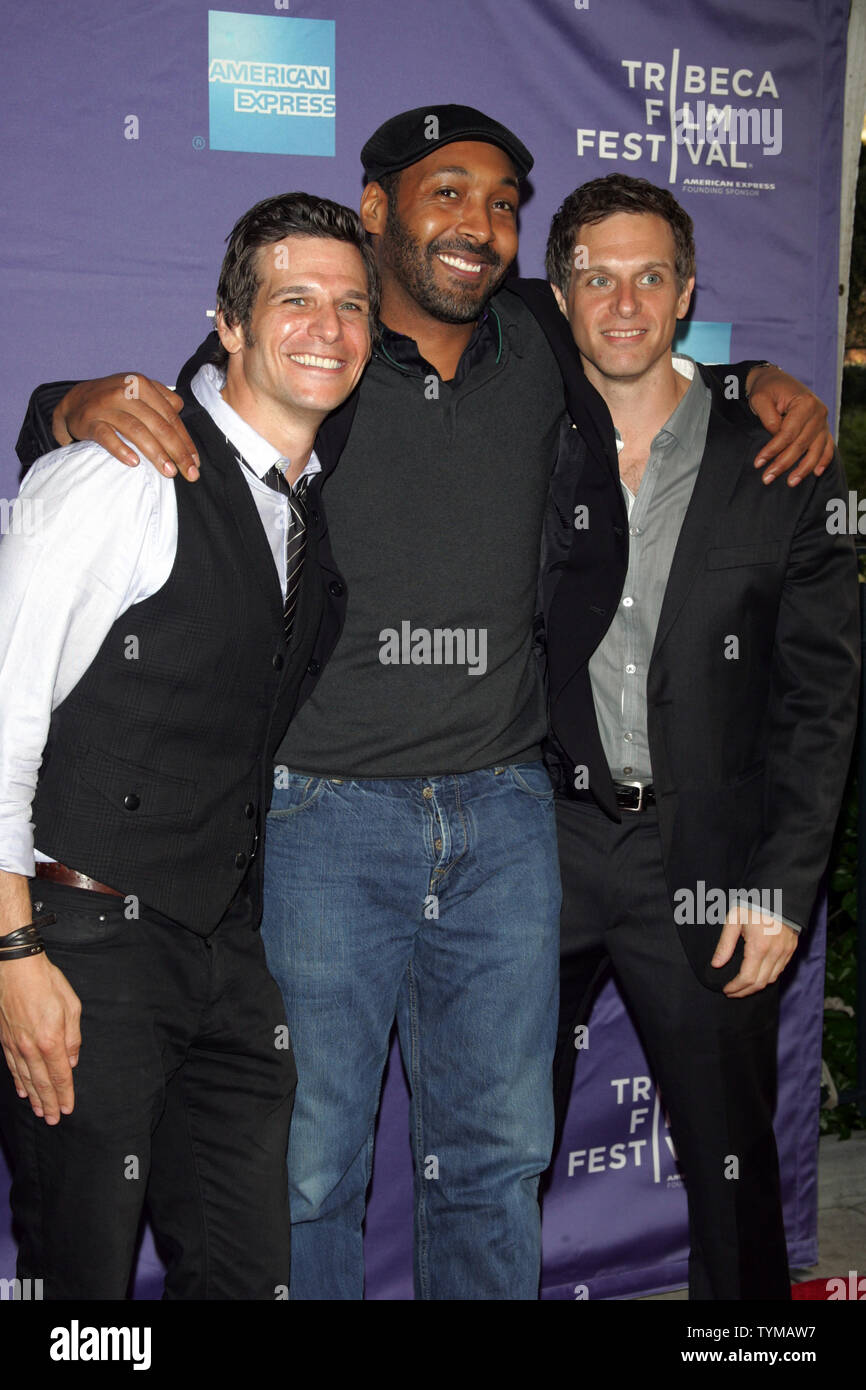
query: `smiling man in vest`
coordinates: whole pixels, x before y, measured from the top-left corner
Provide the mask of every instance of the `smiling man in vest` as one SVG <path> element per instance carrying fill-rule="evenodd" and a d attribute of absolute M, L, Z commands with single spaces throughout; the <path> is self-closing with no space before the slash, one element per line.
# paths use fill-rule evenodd
<path fill-rule="evenodd" d="M 230 238 L 217 292 L 222 364 L 204 364 L 194 379 L 184 422 L 207 464 L 200 488 L 179 486 L 150 469 L 122 470 L 97 444 L 79 443 L 43 458 L 29 471 L 16 507 L 35 524 L 12 526 L 0 554 L 0 1023 L 3 1048 L 2 1117 L 13 1160 L 13 1208 L 20 1235 L 18 1277 L 40 1279 L 47 1299 L 125 1298 L 142 1210 L 146 1203 L 167 1268 L 166 1296 L 175 1299 L 271 1299 L 286 1295 L 289 1278 L 289 1229 L 285 1160 L 295 1072 L 279 990 L 267 971 L 260 933 L 262 855 L 257 851 L 270 796 L 274 754 L 289 722 L 320 625 L 322 581 L 314 541 L 307 545 L 304 490 L 320 467 L 312 445 L 325 416 L 353 391 L 369 357 L 377 275 L 356 214 L 328 201 L 294 193 L 259 204 L 240 220 Z"/>

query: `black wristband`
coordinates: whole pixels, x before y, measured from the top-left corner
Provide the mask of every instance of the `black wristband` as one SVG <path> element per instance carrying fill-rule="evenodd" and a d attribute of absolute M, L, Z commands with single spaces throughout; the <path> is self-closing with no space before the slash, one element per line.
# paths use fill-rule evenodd
<path fill-rule="evenodd" d="M 40 927 L 50 925 L 56 922 L 56 913 L 47 913 L 36 918 L 30 923 L 0 937 L 0 962 L 24 958 L 45 952 L 45 946 L 39 931 Z"/>
<path fill-rule="evenodd" d="M 0 964 L 6 961 L 29 957 L 37 954 L 44 953 L 46 948 L 44 944 L 41 940 L 27 946 L 22 946 L 0 950 Z"/>
<path fill-rule="evenodd" d="M 0 936 L 0 950 L 18 947 L 38 938 L 39 929 L 44 926 L 53 925 L 57 919 L 55 913 L 47 913 L 37 917 L 30 923 L 24 925 L 8 934 Z"/>

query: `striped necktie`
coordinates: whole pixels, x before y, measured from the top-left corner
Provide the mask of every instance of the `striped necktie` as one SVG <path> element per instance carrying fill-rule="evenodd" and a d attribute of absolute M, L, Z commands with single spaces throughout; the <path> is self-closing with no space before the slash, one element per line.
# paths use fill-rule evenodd
<path fill-rule="evenodd" d="M 287 530 L 286 557 L 286 594 L 284 608 L 284 621 L 286 641 L 291 639 L 306 550 L 307 534 L 307 520 L 306 497 L 308 478 L 302 475 L 293 491 L 278 467 L 274 466 L 264 477 L 268 485 L 283 493 L 287 499 L 293 523 Z"/>
<path fill-rule="evenodd" d="M 263 475 L 262 480 L 275 491 L 282 493 L 287 499 L 293 524 L 287 528 L 286 553 L 286 595 L 284 603 L 284 628 L 287 645 L 291 639 L 305 555 L 307 524 L 306 497 L 308 476 L 302 476 L 293 490 L 278 466 L 274 465 Z M 256 476 L 254 471 L 226 435 L 226 442 L 233 451 L 238 462 Z"/>

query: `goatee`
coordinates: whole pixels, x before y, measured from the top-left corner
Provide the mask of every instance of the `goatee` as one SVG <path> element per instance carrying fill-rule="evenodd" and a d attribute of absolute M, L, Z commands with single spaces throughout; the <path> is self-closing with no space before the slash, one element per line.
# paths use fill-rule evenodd
<path fill-rule="evenodd" d="M 502 266 L 501 258 L 489 248 L 480 248 L 468 243 L 435 241 L 425 250 L 394 211 L 390 211 L 385 231 L 382 235 L 382 253 L 384 262 L 403 288 L 423 310 L 439 321 L 452 324 L 464 324 L 475 320 L 504 277 L 507 267 Z M 469 286 L 463 292 L 459 287 L 444 289 L 435 279 L 434 258 L 442 252 L 454 254 L 469 253 L 491 267 L 491 274 L 483 298 Z"/>

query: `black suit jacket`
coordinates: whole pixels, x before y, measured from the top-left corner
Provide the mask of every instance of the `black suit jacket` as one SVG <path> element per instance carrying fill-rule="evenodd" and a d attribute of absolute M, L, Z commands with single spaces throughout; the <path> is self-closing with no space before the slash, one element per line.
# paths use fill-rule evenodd
<path fill-rule="evenodd" d="M 780 891 L 783 916 L 807 924 L 837 818 L 854 736 L 858 686 L 859 631 L 856 557 L 852 538 L 827 533 L 827 502 L 847 492 L 838 458 L 820 480 L 811 477 L 792 490 L 781 481 L 766 489 L 751 462 L 767 436 L 748 408 L 725 398 L 719 374 L 700 367 L 713 397 L 705 450 L 674 555 L 648 673 L 648 732 L 666 876 L 673 901 L 680 890 L 738 889 Z M 587 768 L 591 793 L 608 815 L 619 818 L 595 713 L 587 662 L 614 616 L 627 569 L 627 524 L 612 429 L 592 401 L 590 383 L 574 372 L 567 321 L 538 289 L 537 314 L 563 367 L 571 412 L 589 410 L 599 427 L 596 445 L 586 429 L 584 450 L 566 450 L 554 472 L 540 587 L 551 705 L 551 757 L 564 795 L 574 788 L 576 768 Z M 679 925 L 685 949 L 700 980 L 718 990 L 737 972 L 741 953 L 722 971 L 708 965 L 721 928 L 716 921 Z M 574 528 L 575 506 L 588 507 L 587 527 Z"/>

